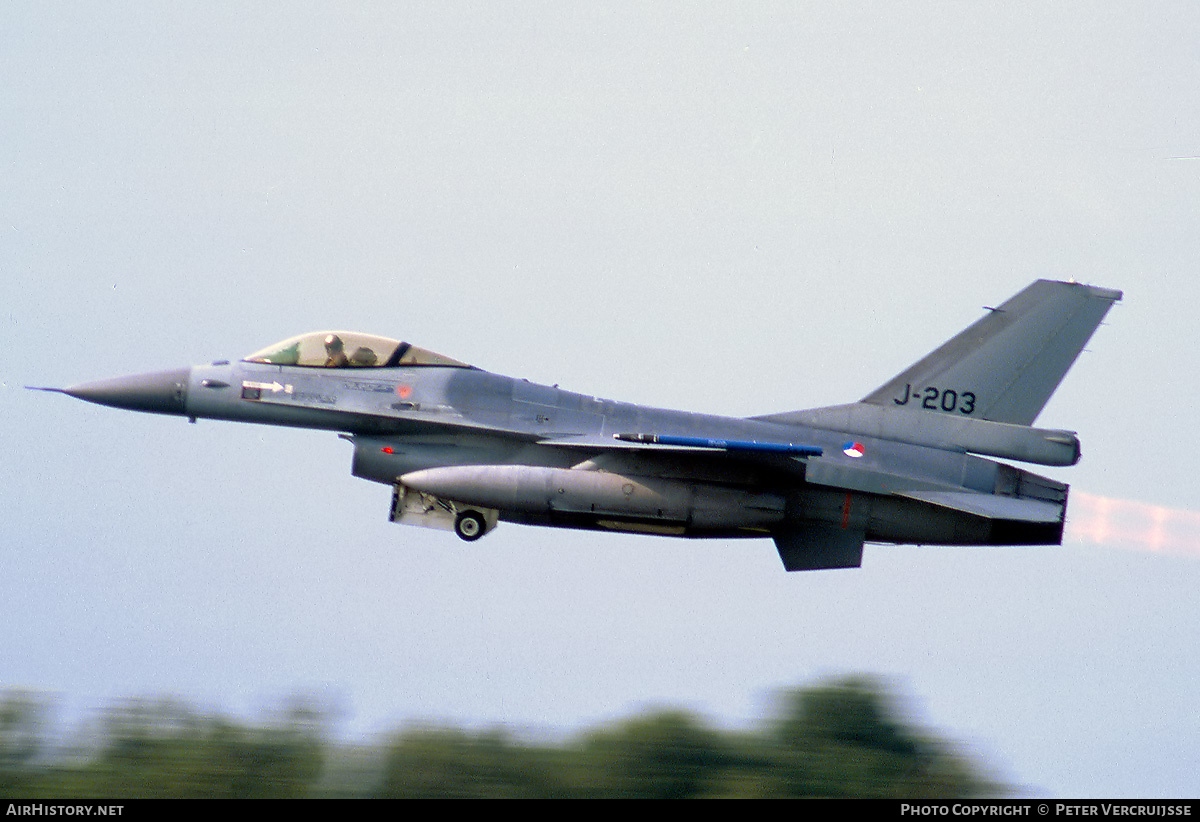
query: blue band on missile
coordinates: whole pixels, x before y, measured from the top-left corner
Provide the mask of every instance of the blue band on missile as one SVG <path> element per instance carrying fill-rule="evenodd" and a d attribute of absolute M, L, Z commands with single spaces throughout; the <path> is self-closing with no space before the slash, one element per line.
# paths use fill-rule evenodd
<path fill-rule="evenodd" d="M 751 441 L 728 440 L 681 436 L 648 434 L 616 434 L 613 438 L 626 441 L 653 444 L 708 448 L 730 451 L 742 451 L 786 454 L 796 456 L 822 456 L 823 448 L 816 446 L 781 443 L 766 443 Z"/>

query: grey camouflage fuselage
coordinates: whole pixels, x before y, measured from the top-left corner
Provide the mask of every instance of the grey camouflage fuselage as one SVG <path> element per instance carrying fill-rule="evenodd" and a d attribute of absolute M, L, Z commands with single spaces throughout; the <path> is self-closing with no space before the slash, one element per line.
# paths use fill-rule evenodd
<path fill-rule="evenodd" d="M 1120 292 L 1080 284 L 1039 280 L 857 403 L 749 418 L 733 418 L 652 408 L 583 395 L 487 372 L 406 343 L 354 332 L 321 332 L 292 338 L 241 360 L 93 382 L 58 390 L 81 399 L 133 410 L 338 431 L 354 445 L 353 475 L 392 486 L 392 521 L 455 530 L 463 539 L 475 540 L 503 521 L 555 527 L 626 531 L 688 537 L 772 537 L 787 570 L 858 567 L 865 542 L 960 545 L 1059 544 L 1066 512 L 1067 485 L 986 457 L 1058 466 L 1077 463 L 1081 450 L 1075 432 L 1033 428 L 1032 424 Z"/>

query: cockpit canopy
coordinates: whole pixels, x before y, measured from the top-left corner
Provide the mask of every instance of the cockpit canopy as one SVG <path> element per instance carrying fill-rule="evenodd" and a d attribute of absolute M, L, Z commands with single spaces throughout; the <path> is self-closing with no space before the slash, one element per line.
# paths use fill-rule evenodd
<path fill-rule="evenodd" d="M 246 357 L 245 361 L 250 362 L 308 367 L 341 368 L 360 368 L 410 366 L 434 366 L 471 367 L 464 363 L 407 343 L 383 337 L 355 332 L 323 331 L 300 335 L 269 346 Z"/>

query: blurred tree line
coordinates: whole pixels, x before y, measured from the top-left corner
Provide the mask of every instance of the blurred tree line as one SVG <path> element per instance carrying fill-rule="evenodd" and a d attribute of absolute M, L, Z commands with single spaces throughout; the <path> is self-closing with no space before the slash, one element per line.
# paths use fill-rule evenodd
<path fill-rule="evenodd" d="M 169 699 L 124 699 L 66 737 L 51 728 L 49 700 L 33 693 L 11 692 L 0 695 L 0 798 L 372 798 L 626 797 L 630 798 L 807 797 L 962 798 L 1003 795 L 1008 791 L 950 743 L 915 725 L 903 700 L 877 679 L 856 677 L 791 690 L 779 695 L 772 714 L 757 731 L 721 731 L 692 713 L 667 708 L 587 731 L 559 744 L 524 740 L 503 729 L 471 731 L 453 727 L 414 725 L 373 743 L 335 742 L 332 712 L 313 701 L 295 700 L 261 722 L 246 724 Z"/>

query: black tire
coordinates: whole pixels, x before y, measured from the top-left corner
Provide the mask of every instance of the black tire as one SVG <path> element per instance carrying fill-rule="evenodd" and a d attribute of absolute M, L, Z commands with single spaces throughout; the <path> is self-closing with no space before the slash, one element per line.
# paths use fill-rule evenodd
<path fill-rule="evenodd" d="M 486 523 L 484 517 L 476 511 L 464 511 L 456 517 L 454 529 L 456 534 L 463 540 L 468 542 L 477 540 L 486 533 Z"/>

